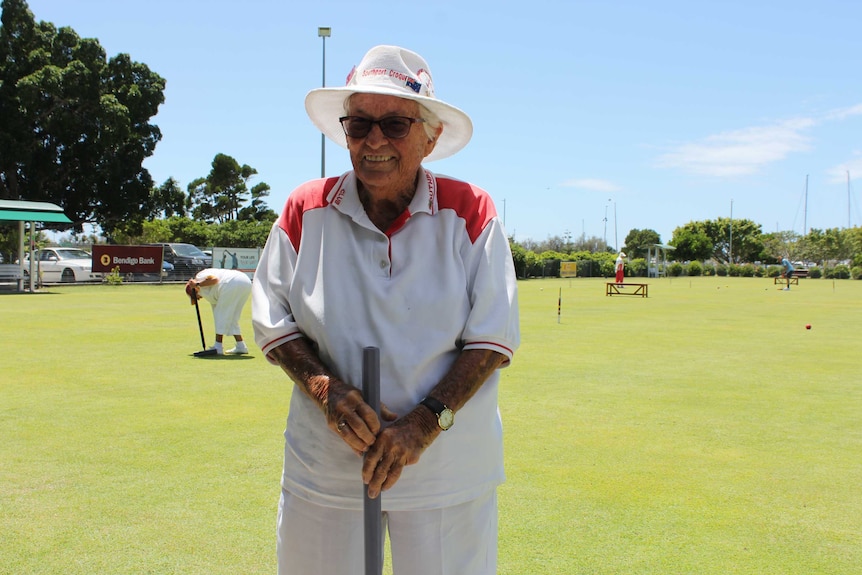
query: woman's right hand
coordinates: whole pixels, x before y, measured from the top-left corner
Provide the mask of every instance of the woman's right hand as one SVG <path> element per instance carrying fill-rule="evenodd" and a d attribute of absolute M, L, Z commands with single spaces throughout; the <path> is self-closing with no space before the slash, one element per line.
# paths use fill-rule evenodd
<path fill-rule="evenodd" d="M 338 380 L 330 380 L 326 404 L 326 414 L 329 427 L 345 441 L 357 455 L 364 455 L 375 442 L 382 425 L 373 408 L 365 402 L 360 391 L 356 388 Z M 384 405 L 381 405 L 381 418 L 385 421 L 395 421 L 398 416 Z"/>

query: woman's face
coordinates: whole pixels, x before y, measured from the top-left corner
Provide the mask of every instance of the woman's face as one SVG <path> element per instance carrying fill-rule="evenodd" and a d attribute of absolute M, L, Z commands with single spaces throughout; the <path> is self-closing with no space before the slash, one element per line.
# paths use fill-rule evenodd
<path fill-rule="evenodd" d="M 422 123 L 413 123 L 406 137 L 398 139 L 387 138 L 382 132 L 378 124 L 373 125 L 370 132 L 364 138 L 346 138 L 352 164 L 357 177 L 369 192 L 379 197 L 389 197 L 414 187 L 417 173 L 423 159 L 433 150 L 436 141 L 429 139 Z M 350 98 L 347 115 L 377 120 L 393 116 L 419 118 L 419 106 L 417 102 L 393 96 L 370 94 L 355 94 Z"/>

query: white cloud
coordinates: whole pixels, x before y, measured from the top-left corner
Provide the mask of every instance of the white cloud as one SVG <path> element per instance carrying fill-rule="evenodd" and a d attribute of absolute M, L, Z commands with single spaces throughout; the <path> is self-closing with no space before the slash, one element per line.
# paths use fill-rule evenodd
<path fill-rule="evenodd" d="M 842 121 L 862 114 L 862 103 L 848 107 L 832 110 L 818 117 L 792 119 L 762 126 L 756 126 L 721 133 L 707 137 L 700 141 L 680 144 L 656 159 L 657 167 L 680 169 L 692 173 L 720 177 L 744 176 L 755 173 L 768 164 L 783 160 L 792 154 L 811 149 L 810 139 L 804 132 L 824 123 Z M 853 159 L 828 171 L 830 181 L 835 182 L 846 178 L 846 172 L 862 174 L 862 158 L 858 154 Z"/>
<path fill-rule="evenodd" d="M 792 153 L 810 149 L 809 138 L 802 133 L 807 129 L 818 124 L 817 120 L 809 118 L 798 118 L 770 125 L 751 127 L 710 136 L 699 142 L 684 144 L 658 158 L 657 163 L 658 167 L 675 168 L 698 174 L 722 177 L 742 176 L 754 173 L 767 164 L 784 159 Z"/>
<path fill-rule="evenodd" d="M 849 172 L 851 180 L 857 180 L 862 178 L 862 151 L 855 151 L 851 159 L 834 167 L 827 170 L 828 182 L 834 184 L 844 184 L 847 180 L 847 173 Z"/>
<path fill-rule="evenodd" d="M 561 184 L 562 187 L 570 187 L 583 189 L 592 191 L 607 192 L 616 192 L 621 190 L 621 187 L 607 180 L 584 178 L 586 179 L 572 179 L 566 181 Z"/>
<path fill-rule="evenodd" d="M 858 104 L 847 108 L 836 109 L 828 113 L 824 116 L 824 120 L 842 120 L 853 116 L 862 115 L 862 104 Z"/>

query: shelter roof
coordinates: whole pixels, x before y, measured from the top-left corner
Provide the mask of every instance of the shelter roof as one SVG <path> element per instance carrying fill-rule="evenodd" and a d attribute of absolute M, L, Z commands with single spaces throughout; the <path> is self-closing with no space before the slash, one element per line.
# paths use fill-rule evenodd
<path fill-rule="evenodd" d="M 65 215 L 62 208 L 55 204 L 47 202 L 19 201 L 20 200 L 0 200 L 0 220 L 15 221 L 31 221 L 61 223 L 72 223 L 70 219 Z"/>

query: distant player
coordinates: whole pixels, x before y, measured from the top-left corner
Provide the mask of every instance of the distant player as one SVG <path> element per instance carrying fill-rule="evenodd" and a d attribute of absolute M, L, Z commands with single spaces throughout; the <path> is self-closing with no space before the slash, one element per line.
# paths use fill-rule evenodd
<path fill-rule="evenodd" d="M 626 256 L 625 252 L 620 251 L 615 263 L 615 282 L 618 284 L 622 284 L 624 281 L 624 259 Z"/>
<path fill-rule="evenodd" d="M 244 273 L 236 270 L 207 268 L 201 271 L 193 278 L 188 281 L 185 287 L 185 291 L 192 299 L 193 304 L 199 299 L 206 299 L 212 306 L 216 335 L 215 345 L 210 349 L 215 349 L 218 355 L 231 355 L 248 354 L 249 350 L 242 337 L 239 322 L 243 308 L 251 293 L 251 279 Z M 232 335 L 236 342 L 236 347 L 224 351 L 223 345 L 224 335 Z"/>
<path fill-rule="evenodd" d="M 782 258 L 780 264 L 784 268 L 783 275 L 787 283 L 784 289 L 786 291 L 790 291 L 790 281 L 793 274 L 795 268 L 793 266 L 787 258 Z"/>

